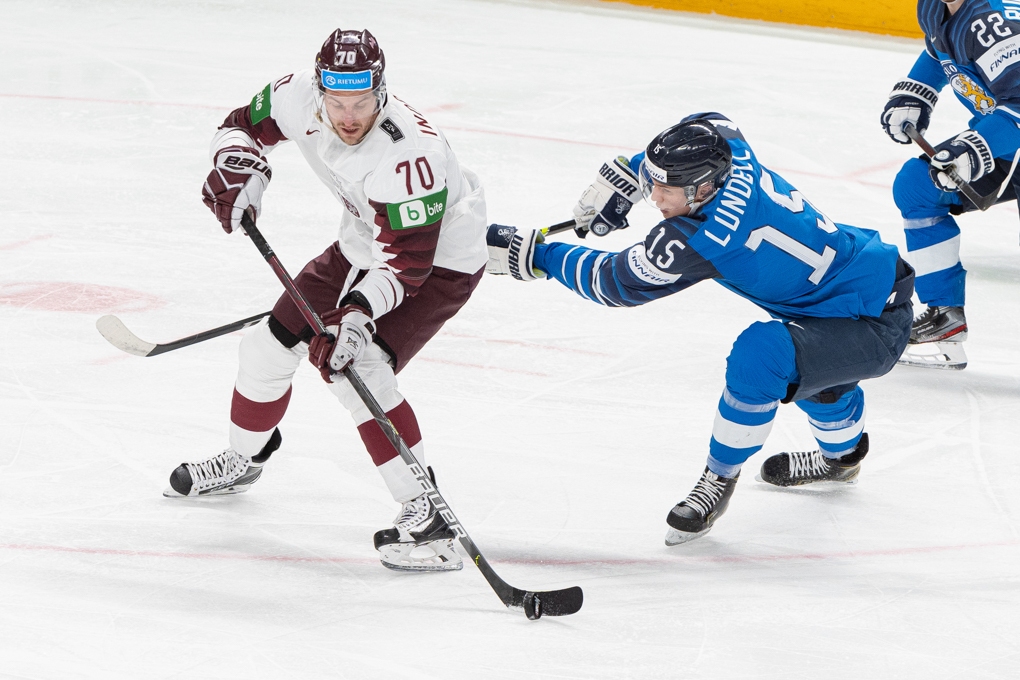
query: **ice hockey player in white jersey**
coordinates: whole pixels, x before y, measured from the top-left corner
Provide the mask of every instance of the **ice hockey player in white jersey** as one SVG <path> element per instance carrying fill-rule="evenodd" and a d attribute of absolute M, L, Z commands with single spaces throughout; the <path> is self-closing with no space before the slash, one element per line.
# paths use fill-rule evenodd
<path fill-rule="evenodd" d="M 395 376 L 466 302 L 482 276 L 486 260 L 484 196 L 477 177 L 459 164 L 444 135 L 421 114 L 386 92 L 384 54 L 371 32 L 336 29 L 318 52 L 314 68 L 285 76 L 265 86 L 247 106 L 233 110 L 213 138 L 211 150 L 212 169 L 202 189 L 203 199 L 229 234 L 241 231 L 242 213 L 261 214 L 261 197 L 273 177 L 267 156 L 276 146 L 292 140 L 315 173 L 343 206 L 338 238 L 298 274 L 295 282 L 336 338 L 335 344 L 313 334 L 288 295 L 281 296 L 267 320 L 249 331 L 241 341 L 238 372 L 232 398 L 228 447 L 221 453 L 200 462 L 184 463 L 172 473 L 167 497 L 197 497 L 244 492 L 259 478 L 266 462 L 282 444 L 278 426 L 290 401 L 292 377 L 306 355 L 352 417 L 367 450 L 395 500 L 402 505 L 393 527 L 376 532 L 375 543 L 384 566 L 401 570 L 434 571 L 462 568 L 462 561 L 451 545 L 454 535 L 340 371 L 353 364 L 423 467 L 425 463 L 421 433 L 412 408 L 399 391 Z"/>

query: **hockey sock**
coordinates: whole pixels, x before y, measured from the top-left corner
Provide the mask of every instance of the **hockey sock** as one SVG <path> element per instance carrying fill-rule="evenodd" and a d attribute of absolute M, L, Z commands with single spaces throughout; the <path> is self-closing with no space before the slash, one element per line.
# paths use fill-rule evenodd
<path fill-rule="evenodd" d="M 734 477 L 739 470 L 742 463 L 762 448 L 771 430 L 778 405 L 778 401 L 761 404 L 748 403 L 738 398 L 726 387 L 719 401 L 711 439 L 708 466 L 714 473 L 726 477 Z"/>
<path fill-rule="evenodd" d="M 715 474 L 725 478 L 735 478 L 739 473 L 743 463 L 731 464 L 727 464 L 720 461 L 710 454 L 707 461 L 707 467 Z"/>
<path fill-rule="evenodd" d="M 372 419 L 359 425 L 358 430 L 369 453 L 396 501 L 403 502 L 410 500 L 421 494 L 422 489 L 378 424 Z M 398 406 L 387 412 L 387 416 L 393 424 L 421 466 L 425 467 L 422 438 L 414 412 L 406 401 L 402 401 Z"/>
<path fill-rule="evenodd" d="M 292 379 L 303 354 L 303 348 L 285 348 L 270 331 L 268 323 L 264 321 L 250 330 L 241 341 L 237 376 L 231 404 L 230 446 L 239 453 L 250 457 L 258 454 L 284 416 L 290 401 Z"/>
<path fill-rule="evenodd" d="M 843 395 L 834 403 L 824 404 L 806 400 L 796 401 L 797 406 L 808 415 L 810 428 L 818 443 L 822 455 L 831 459 L 837 459 L 855 448 L 863 433 L 866 413 L 863 390 L 858 385 L 855 389 Z"/>

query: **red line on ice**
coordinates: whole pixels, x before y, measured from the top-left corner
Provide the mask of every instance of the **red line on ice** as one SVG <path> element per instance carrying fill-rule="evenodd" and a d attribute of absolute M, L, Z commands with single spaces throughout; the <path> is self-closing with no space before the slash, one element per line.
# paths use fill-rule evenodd
<path fill-rule="evenodd" d="M 35 99 L 97 103 L 147 105 L 165 107 L 196 108 L 229 111 L 228 107 L 188 103 L 155 101 L 110 99 L 48 95 L 22 94 L 0 93 L 0 97 L 6 98 Z"/>
<path fill-rule="evenodd" d="M 519 558 L 490 555 L 494 562 L 512 564 L 558 566 L 586 566 L 595 565 L 618 566 L 668 566 L 680 563 L 703 563 L 748 564 L 778 562 L 835 560 L 914 555 L 992 548 L 1020 546 L 1020 541 L 1009 540 L 967 544 L 924 546 L 870 550 L 760 555 L 708 555 L 702 556 L 684 555 L 678 552 L 670 558 L 622 559 L 593 557 L 581 559 L 533 558 Z M 1 550 L 132 557 L 231 560 L 263 562 L 340 564 L 376 564 L 377 560 L 368 558 L 342 557 L 309 557 L 285 555 L 264 555 L 229 553 L 199 553 L 99 548 L 86 548 L 52 545 L 0 544 Z"/>
<path fill-rule="evenodd" d="M 44 234 L 42 235 L 38 235 L 25 239 L 0 245 L 0 250 L 12 250 L 34 242 L 45 240 L 53 237 L 53 234 Z"/>
<path fill-rule="evenodd" d="M 0 93 L 0 98 L 38 99 L 100 103 L 159 106 L 164 107 L 197 108 L 211 110 L 230 111 L 229 107 L 190 103 L 155 101 L 109 99 L 47 95 Z M 474 133 L 536 140 L 621 150 L 633 148 L 631 144 L 610 144 L 548 136 L 480 128 L 475 128 L 444 124 L 440 127 L 446 129 Z M 887 167 L 889 162 L 881 165 L 865 168 L 843 175 L 827 175 L 778 167 L 773 168 L 782 172 L 816 177 L 832 180 L 848 180 L 859 184 L 884 188 L 891 188 L 890 184 L 873 182 L 858 179 L 857 175 L 864 174 Z M 437 108 L 446 110 L 455 105 L 446 104 Z"/>

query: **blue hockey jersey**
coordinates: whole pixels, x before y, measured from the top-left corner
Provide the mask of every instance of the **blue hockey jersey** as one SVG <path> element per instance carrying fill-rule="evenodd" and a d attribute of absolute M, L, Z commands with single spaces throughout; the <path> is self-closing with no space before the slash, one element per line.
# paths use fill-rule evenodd
<path fill-rule="evenodd" d="M 927 84 L 939 92 L 949 83 L 958 99 L 974 114 L 968 126 L 980 133 L 988 143 L 995 157 L 1012 159 L 1020 146 L 1020 0 L 968 0 L 951 16 L 942 0 L 919 0 L 917 9 L 919 25 L 925 33 L 926 47 L 910 72 L 909 77 Z"/>
<path fill-rule="evenodd" d="M 694 214 L 661 221 L 642 242 L 616 254 L 563 243 L 537 244 L 534 266 L 586 298 L 610 306 L 634 306 L 669 295 L 705 279 L 713 279 L 782 320 L 810 317 L 858 318 L 880 316 L 893 286 L 898 253 L 896 247 L 882 242 L 877 232 L 831 222 L 782 177 L 761 165 L 735 125 L 720 114 L 697 114 L 710 120 L 731 147 L 734 165 L 723 188 Z M 640 154 L 631 160 L 634 167 L 644 155 Z"/>

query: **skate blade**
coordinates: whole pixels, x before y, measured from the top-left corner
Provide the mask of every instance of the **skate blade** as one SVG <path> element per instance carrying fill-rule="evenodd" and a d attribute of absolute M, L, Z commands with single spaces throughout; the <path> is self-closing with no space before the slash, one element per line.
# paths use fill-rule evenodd
<path fill-rule="evenodd" d="M 179 493 L 171 487 L 167 487 L 163 492 L 163 496 L 167 498 L 198 498 L 225 495 L 232 495 L 246 492 L 250 488 L 251 484 L 237 485 L 212 491 L 202 492 L 186 496 Z"/>
<path fill-rule="evenodd" d="M 707 534 L 711 530 L 711 526 L 699 532 L 684 532 L 670 527 L 667 531 L 665 538 L 665 544 L 668 546 L 673 546 L 693 541 Z"/>
<path fill-rule="evenodd" d="M 756 474 L 755 480 L 773 487 L 783 489 L 794 489 L 799 487 L 810 486 L 814 487 L 831 485 L 838 486 L 854 485 L 858 483 L 859 472 L 851 478 L 843 480 L 837 480 L 833 479 L 827 480 L 805 481 L 793 484 L 785 485 L 776 484 L 767 480 L 763 479 L 760 473 Z"/>
<path fill-rule="evenodd" d="M 901 365 L 925 368 L 932 368 L 946 370 L 963 370 L 967 365 L 967 355 L 961 342 L 934 342 L 932 343 L 908 344 L 904 352 L 897 363 Z"/>
<path fill-rule="evenodd" d="M 379 548 L 380 560 L 383 566 L 395 571 L 416 572 L 447 571 L 461 570 L 463 566 L 463 561 L 453 548 L 452 540 L 447 539 L 419 545 L 408 543 L 393 543 Z"/>

